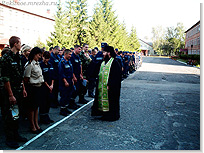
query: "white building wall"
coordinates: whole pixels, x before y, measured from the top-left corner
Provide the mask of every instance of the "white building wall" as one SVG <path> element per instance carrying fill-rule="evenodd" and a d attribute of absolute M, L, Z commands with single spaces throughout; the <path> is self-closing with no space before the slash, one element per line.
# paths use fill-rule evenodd
<path fill-rule="evenodd" d="M 13 9 L 0 5 L 0 10 L 2 10 L 0 16 L 4 16 L 3 17 L 3 19 L 2 24 L 0 21 L 0 39 L 6 38 L 8 39 L 12 36 L 17 36 L 21 38 L 22 44 L 27 44 L 33 47 L 34 47 L 34 45 L 40 36 L 40 40 L 44 43 L 46 43 L 46 38 L 47 40 L 50 35 L 50 33 L 54 31 L 54 21 L 37 16 Z"/>
<path fill-rule="evenodd" d="M 150 55 L 154 55 L 154 51 L 152 47 L 149 45 L 145 43 L 139 39 L 139 42 L 141 46 L 140 47 L 141 50 L 148 50 L 148 52 Z"/>

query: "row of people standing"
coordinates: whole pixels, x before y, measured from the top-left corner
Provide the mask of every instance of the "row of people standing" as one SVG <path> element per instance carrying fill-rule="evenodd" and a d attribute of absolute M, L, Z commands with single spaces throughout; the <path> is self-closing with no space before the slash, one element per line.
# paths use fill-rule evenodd
<path fill-rule="evenodd" d="M 98 73 L 104 56 L 102 51 L 105 46 L 107 46 L 107 43 L 101 43 L 101 52 L 95 47 L 92 51 L 92 55 L 88 55 L 88 44 L 84 44 L 83 47 L 76 45 L 71 50 L 63 48 L 61 51 L 59 46 L 56 46 L 48 52 L 47 51 L 43 52 L 40 48 L 36 47 L 31 50 L 31 47 L 24 45 L 22 48 L 23 53 L 20 57 L 19 52 L 21 48 L 21 41 L 19 37 L 12 36 L 9 41 L 11 49 L 2 57 L 2 80 L 3 80 L 5 89 L 2 107 L 2 114 L 5 122 L 4 126 L 6 138 L 6 144 L 11 147 L 18 148 L 18 141 L 28 141 L 18 134 L 18 121 L 12 117 L 10 109 L 15 105 L 18 104 L 20 110 L 30 120 L 30 129 L 32 133 L 37 134 L 43 132 L 38 123 L 38 109 L 39 107 L 40 121 L 47 124 L 54 122 L 49 116 L 49 112 L 50 106 L 55 107 L 60 106 L 60 115 L 67 116 L 72 112 L 68 109 L 76 109 L 80 107 L 75 101 L 76 97 L 79 96 L 79 103 L 84 104 L 88 102 L 84 97 L 88 89 L 88 94 L 90 97 L 94 97 L 94 89 L 96 85 Z M 121 61 L 121 69 L 125 69 L 124 63 Z M 60 93 L 60 100 L 58 103 L 58 93 Z"/>
<path fill-rule="evenodd" d="M 84 78 L 82 71 L 82 62 L 79 56 L 81 52 L 81 46 L 75 45 L 73 53 L 69 50 L 64 50 L 64 57 L 60 59 L 59 54 L 60 49 L 59 46 L 55 46 L 52 52 L 43 52 L 40 48 L 36 47 L 31 50 L 30 46 L 24 45 L 22 48 L 23 53 L 21 56 L 19 53 L 21 49 L 21 38 L 14 36 L 9 39 L 10 46 L 1 60 L 1 80 L 4 84 L 1 96 L 1 102 L 2 114 L 4 122 L 4 128 L 6 139 L 6 144 L 13 148 L 17 148 L 20 141 L 26 142 L 28 140 L 20 136 L 18 132 L 18 113 L 13 117 L 11 109 L 15 106 L 20 109 L 21 114 L 28 118 L 30 122 L 30 129 L 32 133 L 37 134 L 43 132 L 38 123 L 38 107 L 40 114 L 40 121 L 43 123 L 50 123 L 54 121 L 49 118 L 50 99 L 52 99 L 52 105 L 61 105 L 60 114 L 65 116 L 71 113 L 67 108 L 75 109 L 79 108 L 75 101 L 76 96 L 79 95 L 79 103 L 88 103 L 84 98 L 86 89 L 83 88 L 87 82 Z M 58 103 L 58 94 L 59 90 L 61 95 L 60 103 Z M 86 54 L 81 54 L 82 55 L 85 59 Z M 93 59 L 89 58 L 89 63 Z M 100 59 L 102 62 L 102 53 Z"/>

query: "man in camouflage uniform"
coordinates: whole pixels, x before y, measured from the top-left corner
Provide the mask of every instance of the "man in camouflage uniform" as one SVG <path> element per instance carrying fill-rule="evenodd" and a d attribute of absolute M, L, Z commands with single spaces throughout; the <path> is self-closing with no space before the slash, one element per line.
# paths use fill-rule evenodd
<path fill-rule="evenodd" d="M 3 105 L 3 95 L 4 85 L 1 74 L 2 65 L 2 61 L 1 60 L 3 55 L 9 51 L 11 49 L 9 47 L 5 47 L 2 51 L 1 53 L 0 62 L 0 102 L 1 112 L 3 115 L 2 103 Z"/>
<path fill-rule="evenodd" d="M 27 96 L 23 83 L 23 71 L 21 62 L 19 52 L 21 48 L 21 41 L 19 37 L 13 36 L 9 39 L 9 42 L 11 50 L 10 50 L 5 54 L 3 56 L 1 60 L 2 68 L 1 72 L 2 78 L 2 82 L 3 80 L 5 90 L 4 91 L 4 98 L 2 106 L 3 114 L 2 114 L 4 122 L 4 130 L 6 137 L 6 144 L 10 147 L 14 148 L 18 148 L 19 146 L 17 142 L 25 142 L 28 140 L 27 139 L 20 136 L 18 132 L 18 118 L 13 118 L 10 108 L 15 105 L 16 106 L 17 105 L 20 107 L 21 102 L 23 97 Z"/>
<path fill-rule="evenodd" d="M 82 71 L 84 79 L 88 78 L 87 77 L 87 70 L 89 65 L 92 60 L 88 53 L 88 48 L 89 48 L 88 44 L 83 44 L 83 46 L 82 50 L 79 55 L 80 58 L 82 63 Z"/>
<path fill-rule="evenodd" d="M 79 56 L 81 60 L 82 70 L 83 78 L 87 80 L 87 73 L 88 67 L 90 63 L 92 60 L 88 53 L 88 48 L 89 48 L 88 44 L 84 43 L 83 46 L 82 50 L 79 55 Z M 87 91 L 88 85 L 85 86 L 87 87 L 82 86 L 82 92 L 81 94 L 83 94 L 80 96 L 84 97 L 84 95 L 85 95 Z M 88 102 L 85 98 L 83 102 L 79 101 L 79 103 L 86 103 Z"/>

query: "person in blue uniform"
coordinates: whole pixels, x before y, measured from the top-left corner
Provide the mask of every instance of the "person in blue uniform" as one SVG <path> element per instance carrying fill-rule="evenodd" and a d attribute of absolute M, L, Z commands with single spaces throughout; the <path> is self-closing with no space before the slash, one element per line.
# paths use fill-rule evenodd
<path fill-rule="evenodd" d="M 97 55 L 96 53 L 96 60 L 97 64 L 101 65 L 101 64 L 103 60 L 103 52 L 102 52 L 105 46 L 109 46 L 108 45 L 107 43 L 101 43 L 101 51 L 98 51 Z"/>
<path fill-rule="evenodd" d="M 128 74 L 129 64 L 129 59 L 127 54 L 127 50 L 126 52 L 125 50 L 123 59 L 124 65 L 124 70 L 123 77 L 126 78 L 127 78 Z"/>
<path fill-rule="evenodd" d="M 96 65 L 94 73 L 97 75 L 98 75 L 101 64 L 103 60 L 103 51 L 105 46 L 108 46 L 108 44 L 104 42 L 102 43 L 101 44 L 101 51 L 98 51 L 98 52 L 95 57 L 96 61 Z"/>
<path fill-rule="evenodd" d="M 64 47 L 63 46 L 61 50 L 60 50 L 58 55 L 57 56 L 59 57 L 60 61 L 64 58 L 64 51 L 67 49 Z"/>
<path fill-rule="evenodd" d="M 69 104 L 70 100 L 73 90 L 74 86 L 73 77 L 73 68 L 70 60 L 72 53 L 69 49 L 66 49 L 64 52 L 64 58 L 60 61 L 59 66 L 59 72 L 60 76 L 59 77 L 59 82 L 60 98 L 61 96 L 60 103 L 60 115 L 66 116 L 70 114 L 71 113 L 73 113 L 67 109 Z"/>
<path fill-rule="evenodd" d="M 81 46 L 77 45 L 74 46 L 74 51 L 71 56 L 70 60 L 73 67 L 73 77 L 75 88 L 73 89 L 75 89 L 72 94 L 68 108 L 72 109 L 76 109 L 80 107 L 75 103 L 76 96 L 77 98 L 78 94 L 80 99 L 81 98 L 81 94 L 80 87 L 82 83 L 83 79 L 82 68 L 81 64 L 81 60 L 79 56 L 79 55 L 81 51 Z"/>
<path fill-rule="evenodd" d="M 92 98 L 96 97 L 95 96 L 94 91 L 94 89 L 96 85 L 96 78 L 98 76 L 94 74 L 94 72 L 96 64 L 96 54 L 98 50 L 98 48 L 94 47 L 96 48 L 92 49 L 92 55 L 91 53 L 90 57 L 92 60 L 89 65 L 87 71 L 87 80 L 89 81 L 88 88 L 88 96 Z"/>
<path fill-rule="evenodd" d="M 122 57 L 120 55 L 118 51 L 118 48 L 115 48 L 116 58 L 118 61 L 121 67 L 122 72 L 124 67 Z"/>
<path fill-rule="evenodd" d="M 43 55 L 43 61 L 41 61 L 40 66 L 42 70 L 42 73 L 44 78 L 44 82 L 42 86 L 42 97 L 43 99 L 39 107 L 40 121 L 41 123 L 46 124 L 53 123 L 54 121 L 50 119 L 49 114 L 50 107 L 50 103 L 51 99 L 50 98 L 50 94 L 52 93 L 54 82 L 53 75 L 53 71 L 54 69 L 52 65 L 49 61 L 50 57 L 50 53 L 47 51 L 45 51 Z"/>
<path fill-rule="evenodd" d="M 94 60 L 96 56 L 96 55 L 98 52 L 98 48 L 96 47 L 93 49 L 92 50 L 90 56 L 91 59 Z"/>
<path fill-rule="evenodd" d="M 49 61 L 52 65 L 54 69 L 53 74 L 54 84 L 52 94 L 52 98 L 53 100 L 51 102 L 51 107 L 53 108 L 57 108 L 59 105 L 58 100 L 59 84 L 59 72 L 58 65 L 60 61 L 59 57 L 58 56 L 60 49 L 60 47 L 59 46 L 55 46 L 53 52 L 52 51 L 50 59 Z"/>
<path fill-rule="evenodd" d="M 133 58 L 133 71 L 136 71 L 136 64 L 135 60 L 136 62 L 135 53 L 134 51 L 132 56 Z"/>

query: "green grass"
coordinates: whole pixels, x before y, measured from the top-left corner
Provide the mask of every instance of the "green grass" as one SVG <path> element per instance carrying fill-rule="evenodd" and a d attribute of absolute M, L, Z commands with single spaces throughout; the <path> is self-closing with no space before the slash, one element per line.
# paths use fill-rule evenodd
<path fill-rule="evenodd" d="M 179 60 L 179 61 L 187 63 L 188 60 L 186 60 L 178 58 L 177 60 Z"/>

